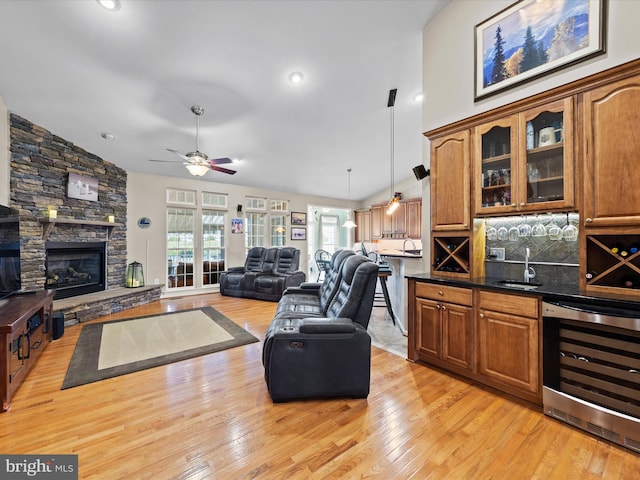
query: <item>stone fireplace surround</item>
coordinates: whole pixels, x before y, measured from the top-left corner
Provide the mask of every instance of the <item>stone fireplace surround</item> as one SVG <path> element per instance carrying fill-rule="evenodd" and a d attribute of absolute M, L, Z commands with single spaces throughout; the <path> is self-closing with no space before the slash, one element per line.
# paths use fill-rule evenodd
<path fill-rule="evenodd" d="M 107 242 L 107 255 L 105 291 L 94 295 L 85 303 L 78 296 L 71 302 L 67 299 L 54 301 L 54 310 L 65 312 L 65 324 L 71 324 L 92 319 L 109 313 L 149 302 L 160 297 L 160 285 L 141 289 L 123 289 L 127 260 L 126 235 L 126 217 L 127 207 L 126 186 L 127 176 L 126 171 L 94 155 L 15 114 L 10 113 L 10 151 L 11 159 L 10 190 L 11 206 L 20 209 L 21 260 L 22 289 L 44 289 L 46 284 L 45 271 L 45 242 Z M 75 173 L 99 180 L 98 201 L 93 201 L 69 198 L 66 193 L 69 173 Z M 52 225 L 44 225 L 50 207 L 55 207 L 60 221 Z M 115 217 L 114 227 L 107 227 L 103 225 L 110 214 Z M 72 221 L 65 224 L 64 219 Z"/>

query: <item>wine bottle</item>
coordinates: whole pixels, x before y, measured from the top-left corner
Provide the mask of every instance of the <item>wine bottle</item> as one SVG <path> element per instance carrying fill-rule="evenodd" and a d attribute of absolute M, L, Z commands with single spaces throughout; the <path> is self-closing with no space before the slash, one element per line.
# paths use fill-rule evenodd
<path fill-rule="evenodd" d="M 619 253 L 621 249 L 620 244 L 615 244 L 611 247 L 610 251 L 615 254 L 617 254 Z"/>
<path fill-rule="evenodd" d="M 640 287 L 639 276 L 628 275 L 623 277 L 621 281 L 621 285 L 625 288 L 636 288 Z"/>
<path fill-rule="evenodd" d="M 630 246 L 629 251 L 630 252 L 628 253 L 633 254 L 637 253 L 640 249 L 640 243 L 634 243 Z"/>
<path fill-rule="evenodd" d="M 597 275 L 598 274 L 594 271 L 590 271 L 586 273 L 585 276 L 587 280 L 590 280 L 596 277 Z"/>
<path fill-rule="evenodd" d="M 628 256 L 629 255 L 629 251 L 625 248 L 623 246 L 618 253 L 620 256 L 624 258 Z"/>

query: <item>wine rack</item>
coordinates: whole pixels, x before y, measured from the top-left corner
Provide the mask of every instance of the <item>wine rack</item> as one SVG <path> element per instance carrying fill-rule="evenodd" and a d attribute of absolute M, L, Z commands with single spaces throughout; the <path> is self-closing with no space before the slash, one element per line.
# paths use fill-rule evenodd
<path fill-rule="evenodd" d="M 432 257 L 433 261 L 432 268 L 432 272 L 438 274 L 456 276 L 469 276 L 470 270 L 470 266 L 469 262 L 470 256 L 470 242 L 469 237 L 464 236 L 434 236 L 433 239 Z"/>
<path fill-rule="evenodd" d="M 586 271 L 584 272 L 587 289 L 604 290 L 636 295 L 640 293 L 640 234 L 626 235 L 586 235 Z"/>

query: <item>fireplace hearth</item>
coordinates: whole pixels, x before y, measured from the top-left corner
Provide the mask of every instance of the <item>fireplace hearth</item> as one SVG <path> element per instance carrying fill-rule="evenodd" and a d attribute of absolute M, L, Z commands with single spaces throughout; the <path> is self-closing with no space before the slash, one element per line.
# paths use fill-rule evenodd
<path fill-rule="evenodd" d="M 105 290 L 106 286 L 106 242 L 46 242 L 46 261 L 45 265 L 46 275 L 46 288 L 56 289 L 55 299 L 61 299 Z"/>

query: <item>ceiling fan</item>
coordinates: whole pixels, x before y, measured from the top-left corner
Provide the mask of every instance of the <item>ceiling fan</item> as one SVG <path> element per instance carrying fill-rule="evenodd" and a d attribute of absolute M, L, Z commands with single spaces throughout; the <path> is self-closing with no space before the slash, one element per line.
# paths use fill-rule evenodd
<path fill-rule="evenodd" d="M 196 116 L 196 147 L 195 151 L 184 154 L 172 149 L 167 148 L 167 150 L 185 160 L 182 164 L 184 164 L 191 174 L 195 176 L 204 176 L 209 169 L 232 175 L 237 171 L 219 166 L 219 165 L 232 163 L 232 159 L 225 157 L 221 158 L 209 159 L 207 155 L 199 151 L 199 116 L 204 114 L 204 108 L 197 105 L 192 105 L 191 110 Z M 165 160 L 155 160 L 151 159 L 150 161 L 168 163 L 177 163 L 177 162 Z"/>

